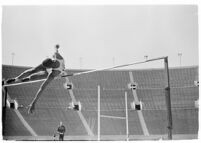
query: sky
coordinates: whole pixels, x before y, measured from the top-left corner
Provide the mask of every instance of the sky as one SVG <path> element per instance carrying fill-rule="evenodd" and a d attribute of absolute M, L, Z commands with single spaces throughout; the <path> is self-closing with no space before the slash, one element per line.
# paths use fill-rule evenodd
<path fill-rule="evenodd" d="M 75 5 L 73 6 L 3 6 L 2 13 L 2 64 L 22 66 L 29 66 L 33 67 L 38 65 L 46 58 L 51 56 L 54 51 L 54 47 L 57 43 L 61 46 L 59 50 L 66 62 L 66 68 L 75 69 L 91 69 L 102 68 L 141 61 L 145 60 L 145 56 L 148 56 L 148 59 L 165 56 L 169 56 L 169 67 L 188 66 L 198 65 L 198 7 L 195 5 L 112 5 Z M 156 68 L 164 65 L 161 61 L 159 62 L 151 62 L 148 64 L 139 65 L 140 68 Z M 178 53 L 182 53 L 182 56 L 178 56 Z"/>

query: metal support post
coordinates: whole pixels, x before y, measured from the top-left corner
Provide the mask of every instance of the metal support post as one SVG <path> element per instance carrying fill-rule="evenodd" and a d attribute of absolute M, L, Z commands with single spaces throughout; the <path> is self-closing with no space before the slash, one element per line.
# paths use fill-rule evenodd
<path fill-rule="evenodd" d="M 2 117 L 3 125 L 2 123 L 3 127 L 2 125 L 3 130 L 2 128 L 3 135 L 5 135 L 5 127 L 6 115 L 7 101 L 7 87 L 2 87 L 3 91 L 3 96 L 4 94 L 3 98 L 4 97 L 3 99 L 5 99 L 1 101 L 5 103 L 2 103 Z"/>
<path fill-rule="evenodd" d="M 165 74 L 166 72 L 165 76 L 166 82 L 167 84 L 165 88 L 165 95 L 166 99 L 167 113 L 168 125 L 167 129 L 168 127 L 168 139 L 171 140 L 172 140 L 172 117 L 171 106 L 171 102 L 170 89 L 170 85 L 169 72 L 168 61 L 168 57 L 166 57 L 164 58 L 165 70 Z"/>
<path fill-rule="evenodd" d="M 98 131 L 97 134 L 98 132 L 98 141 L 100 141 L 100 85 L 98 85 L 98 129 L 97 127 Z"/>
<path fill-rule="evenodd" d="M 128 112 L 127 99 L 127 92 L 125 92 L 125 104 L 126 118 L 126 140 L 129 141 L 129 134 L 128 121 Z"/>

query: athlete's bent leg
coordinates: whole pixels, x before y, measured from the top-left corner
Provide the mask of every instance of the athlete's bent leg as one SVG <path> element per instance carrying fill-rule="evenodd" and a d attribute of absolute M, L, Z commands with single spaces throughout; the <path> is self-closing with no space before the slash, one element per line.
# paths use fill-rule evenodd
<path fill-rule="evenodd" d="M 57 76 L 62 72 L 58 71 L 54 71 L 54 70 L 48 75 L 47 79 L 43 82 L 35 96 L 33 100 L 29 106 L 28 113 L 33 113 L 33 112 L 35 109 L 35 105 L 38 100 L 45 89 L 50 82 Z"/>
<path fill-rule="evenodd" d="M 38 72 L 42 71 L 46 71 L 46 69 L 42 64 L 34 68 L 30 69 L 27 70 L 22 73 L 18 76 L 15 78 L 19 79 L 22 79 L 31 75 Z"/>
<path fill-rule="evenodd" d="M 25 71 L 18 76 L 14 78 L 8 79 L 7 82 L 8 84 L 13 82 L 20 81 L 24 78 L 25 78 L 35 73 L 42 71 L 46 71 L 46 69 L 41 63 L 40 65 L 34 68 L 29 69 Z"/>
<path fill-rule="evenodd" d="M 48 74 L 48 72 L 47 71 L 43 71 L 38 73 L 33 74 L 30 76 L 26 78 L 23 78 L 21 81 L 23 82 L 30 81 L 43 79 L 47 78 Z"/>

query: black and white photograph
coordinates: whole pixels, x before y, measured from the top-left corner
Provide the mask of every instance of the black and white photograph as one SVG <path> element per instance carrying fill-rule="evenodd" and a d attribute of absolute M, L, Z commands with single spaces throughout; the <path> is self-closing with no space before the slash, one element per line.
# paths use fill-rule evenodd
<path fill-rule="evenodd" d="M 2 140 L 15 141 L 137 141 L 198 140 L 199 136 L 199 35 L 198 18 L 199 7 L 195 4 L 112 4 L 58 5 L 2 5 L 1 29 L 2 65 L 2 124 Z"/>

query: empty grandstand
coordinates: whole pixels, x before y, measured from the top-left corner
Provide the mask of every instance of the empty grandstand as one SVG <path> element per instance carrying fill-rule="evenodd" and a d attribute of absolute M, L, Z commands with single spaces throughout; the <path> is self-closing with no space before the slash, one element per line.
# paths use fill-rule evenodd
<path fill-rule="evenodd" d="M 164 69 L 138 69 L 136 70 L 122 70 L 102 71 L 68 78 L 69 82 L 73 84 L 73 90 L 66 90 L 63 85 L 66 82 L 64 78 L 54 80 L 48 87 L 37 104 L 35 113 L 29 116 L 25 107 L 30 103 L 41 83 L 40 82 L 7 87 L 8 95 L 10 99 L 16 99 L 19 105 L 24 106 L 18 110 L 6 108 L 3 113 L 3 138 L 10 140 L 54 140 L 53 136 L 59 122 L 62 121 L 66 128 L 65 140 L 97 140 L 100 131 L 100 140 L 148 140 L 167 139 L 168 125 L 167 112 L 165 99 L 164 82 Z M 198 133 L 198 109 L 195 103 L 199 97 L 199 90 L 195 83 L 198 79 L 198 67 L 184 67 L 180 68 L 170 68 L 170 82 L 172 110 L 173 130 L 172 128 L 173 139 L 197 139 Z M 29 67 L 23 67 L 3 65 L 2 70 L 2 77 L 5 79 L 16 76 Z M 67 109 L 67 107 L 72 100 L 73 96 L 76 101 L 80 101 L 82 108 L 81 112 Z M 100 84 L 100 130 L 98 131 L 98 92 L 97 88 Z M 126 125 L 125 114 L 125 92 L 127 92 L 128 100 L 128 128 Z M 134 110 L 131 105 L 136 99 L 142 103 L 142 110 Z M 135 92 L 128 88 L 128 84 L 133 82 L 138 83 Z M 74 73 L 79 72 L 82 70 L 69 70 L 68 73 Z M 4 106 L 6 100 L 2 100 Z"/>

